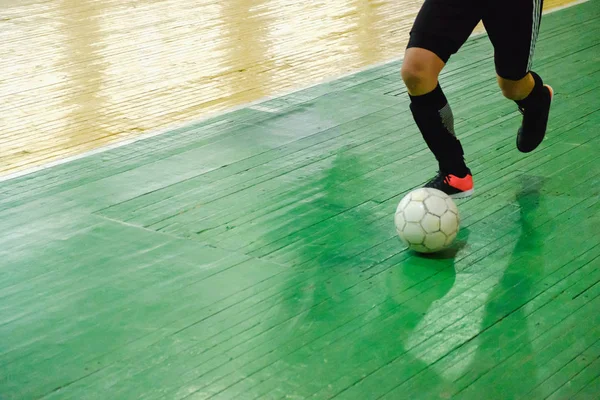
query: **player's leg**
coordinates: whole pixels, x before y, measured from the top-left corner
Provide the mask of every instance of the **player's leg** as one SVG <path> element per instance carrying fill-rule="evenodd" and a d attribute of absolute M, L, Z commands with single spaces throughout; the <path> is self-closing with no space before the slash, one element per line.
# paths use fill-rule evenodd
<path fill-rule="evenodd" d="M 439 174 L 425 185 L 439 189 L 454 197 L 465 197 L 473 192 L 473 182 L 471 172 L 465 164 L 463 148 L 454 131 L 454 119 L 452 111 L 438 80 L 438 76 L 452 54 L 459 49 L 469 36 L 480 19 L 480 10 L 477 2 L 468 0 L 425 0 L 412 29 L 402 68 L 402 77 L 407 87 L 411 102 L 410 108 L 416 123 L 425 141 L 439 163 Z"/>
<path fill-rule="evenodd" d="M 485 25 L 495 50 L 495 60 L 498 82 L 504 96 L 516 102 L 523 116 L 522 124 L 517 134 L 517 148 L 523 152 L 530 152 L 539 146 L 545 136 L 553 92 L 551 87 L 545 84 L 540 76 L 531 70 L 532 63 L 541 20 L 543 0 L 504 0 L 500 2 L 492 2 L 483 19 Z"/>

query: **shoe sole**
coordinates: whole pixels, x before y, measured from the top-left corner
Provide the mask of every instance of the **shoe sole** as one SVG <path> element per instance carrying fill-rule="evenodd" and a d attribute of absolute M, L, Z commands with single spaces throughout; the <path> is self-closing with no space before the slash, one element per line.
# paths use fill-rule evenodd
<path fill-rule="evenodd" d="M 517 147 L 520 152 L 525 154 L 530 153 L 537 149 L 541 143 L 542 143 L 545 138 L 546 134 L 546 132 L 545 132 L 541 142 L 534 148 L 530 150 L 527 151 L 523 151 L 523 150 L 519 148 L 519 144 L 518 137 L 517 138 Z M 546 84 L 544 84 L 544 88 L 545 87 L 549 90 L 550 94 L 550 107 L 552 104 L 554 95 L 554 91 L 552 87 L 550 85 Z"/>
<path fill-rule="evenodd" d="M 471 190 L 464 191 L 459 193 L 453 194 L 448 197 L 450 197 L 454 199 L 460 199 L 469 197 L 474 194 L 474 189 L 469 189 Z"/>

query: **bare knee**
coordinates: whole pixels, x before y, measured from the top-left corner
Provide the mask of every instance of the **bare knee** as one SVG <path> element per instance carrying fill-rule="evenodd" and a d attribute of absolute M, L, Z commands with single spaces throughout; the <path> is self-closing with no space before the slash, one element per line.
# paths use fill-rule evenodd
<path fill-rule="evenodd" d="M 533 88 L 535 83 L 533 77 L 529 74 L 520 80 L 510 80 L 499 77 L 497 77 L 498 83 L 503 95 L 507 98 L 511 100 L 521 100 L 527 97 L 531 92 Z"/>
<path fill-rule="evenodd" d="M 428 70 L 418 63 L 407 63 L 405 62 L 402 67 L 401 72 L 402 78 L 410 94 L 414 95 L 418 95 L 426 93 L 432 90 L 426 90 L 433 86 L 433 81 L 437 82 L 437 76 L 430 74 Z"/>
<path fill-rule="evenodd" d="M 433 90 L 437 86 L 439 74 L 444 65 L 443 61 L 436 55 L 428 50 L 417 48 L 408 48 L 402 67 L 401 74 L 404 82 L 410 94 L 416 96 L 428 93 Z"/>

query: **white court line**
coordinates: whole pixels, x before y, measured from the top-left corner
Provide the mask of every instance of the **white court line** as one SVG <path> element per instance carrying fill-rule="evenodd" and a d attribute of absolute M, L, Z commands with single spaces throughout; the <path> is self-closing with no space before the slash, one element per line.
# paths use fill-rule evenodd
<path fill-rule="evenodd" d="M 543 15 L 550 14 L 554 12 L 562 10 L 567 8 L 585 3 L 591 0 L 579 0 L 562 6 L 560 6 L 553 8 L 550 10 L 543 12 Z"/>
<path fill-rule="evenodd" d="M 201 118 L 188 121 L 158 130 L 149 132 L 132 138 L 123 140 L 107 145 L 76 155 L 67 157 L 0 177 L 0 182 L 4 182 L 67 163 L 104 152 L 150 138 L 203 122 L 212 118 L 246 108 L 251 108 L 268 112 L 274 111 L 259 105 L 269 100 L 286 96 L 294 93 L 321 85 L 333 82 L 368 70 L 386 65 L 395 62 L 401 61 L 404 58 L 401 56 L 377 63 L 340 75 L 319 81 L 306 86 L 297 88 L 275 95 L 265 97 L 258 100 L 205 115 Z M 578 0 L 578 1 L 543 12 L 544 15 L 548 14 L 590 1 L 588 0 Z M 471 38 L 486 34 L 485 30 L 471 34 Z"/>

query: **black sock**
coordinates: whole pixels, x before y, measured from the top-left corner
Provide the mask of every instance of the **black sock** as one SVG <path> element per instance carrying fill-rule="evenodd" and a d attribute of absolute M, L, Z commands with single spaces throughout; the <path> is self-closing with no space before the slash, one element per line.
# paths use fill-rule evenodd
<path fill-rule="evenodd" d="M 424 95 L 418 96 L 409 95 L 411 102 L 410 108 L 416 123 L 420 130 L 425 141 L 437 160 L 441 171 L 455 175 L 459 177 L 463 177 L 470 173 L 464 161 L 464 153 L 460 142 L 456 137 L 454 131 L 454 118 L 449 104 L 439 84 L 434 90 Z"/>
<path fill-rule="evenodd" d="M 540 103 L 544 104 L 540 100 L 545 94 L 543 81 L 539 75 L 532 71 L 530 71 L 535 83 L 534 87 L 529 95 L 525 98 L 521 100 L 515 101 L 520 108 L 524 109 L 533 108 Z"/>

